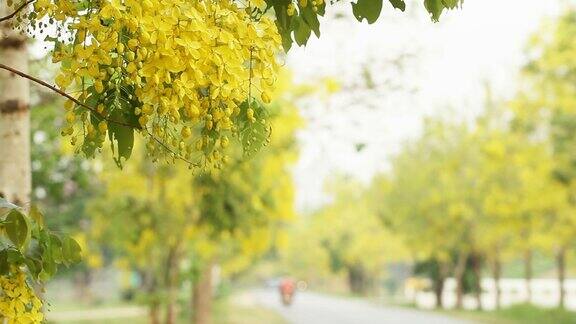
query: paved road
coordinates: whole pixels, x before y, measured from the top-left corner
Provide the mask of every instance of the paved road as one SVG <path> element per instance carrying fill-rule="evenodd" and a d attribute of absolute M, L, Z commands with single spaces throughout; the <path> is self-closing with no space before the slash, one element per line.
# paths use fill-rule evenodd
<path fill-rule="evenodd" d="M 439 314 L 397 307 L 375 305 L 366 301 L 336 297 L 307 292 L 299 292 L 293 303 L 290 307 L 283 307 L 275 290 L 257 290 L 250 293 L 252 301 L 263 306 L 274 309 L 280 313 L 292 324 L 385 324 L 389 323 L 424 324 L 472 324 L 471 322 L 450 318 Z"/>

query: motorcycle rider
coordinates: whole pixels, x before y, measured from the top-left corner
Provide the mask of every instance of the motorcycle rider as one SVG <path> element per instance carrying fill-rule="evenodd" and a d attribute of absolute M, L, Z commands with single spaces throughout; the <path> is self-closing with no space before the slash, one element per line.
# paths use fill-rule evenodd
<path fill-rule="evenodd" d="M 295 283 L 293 279 L 289 278 L 284 278 L 281 282 L 279 286 L 281 297 L 283 304 L 287 306 L 291 304 L 293 299 L 293 297 L 295 290 Z"/>

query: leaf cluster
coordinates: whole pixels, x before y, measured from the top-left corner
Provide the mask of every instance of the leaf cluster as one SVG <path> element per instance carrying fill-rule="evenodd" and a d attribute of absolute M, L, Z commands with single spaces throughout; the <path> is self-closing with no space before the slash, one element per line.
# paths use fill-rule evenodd
<path fill-rule="evenodd" d="M 44 216 L 34 204 L 27 213 L 22 209 L 0 198 L 0 210 L 4 211 L 0 219 L 0 226 L 3 234 L 0 238 L 0 275 L 7 275 L 14 268 L 25 267 L 34 280 L 45 281 L 52 277 L 57 271 L 59 265 L 70 266 L 81 261 L 81 250 L 79 245 L 72 237 L 50 231 L 44 224 Z"/>
<path fill-rule="evenodd" d="M 282 44 L 287 53 L 295 42 L 299 46 L 306 45 L 312 33 L 319 38 L 321 33 L 320 26 L 320 17 L 324 16 L 326 12 L 327 6 L 326 2 L 320 1 L 318 5 L 313 6 L 307 1 L 297 1 L 297 10 L 291 11 L 289 7 L 294 5 L 291 0 L 266 0 L 267 9 L 273 8 L 275 13 L 275 21 L 279 32 L 282 37 Z M 352 12 L 355 18 L 360 22 L 365 20 L 370 24 L 376 22 L 380 16 L 383 9 L 385 0 L 359 0 L 351 3 Z M 462 4 L 463 0 L 424 0 L 424 5 L 432 20 L 436 22 L 439 21 L 441 15 L 445 10 L 454 9 Z M 406 5 L 405 0 L 388 0 L 391 6 L 402 11 L 406 11 Z M 341 1 L 331 1 L 331 5 Z"/>

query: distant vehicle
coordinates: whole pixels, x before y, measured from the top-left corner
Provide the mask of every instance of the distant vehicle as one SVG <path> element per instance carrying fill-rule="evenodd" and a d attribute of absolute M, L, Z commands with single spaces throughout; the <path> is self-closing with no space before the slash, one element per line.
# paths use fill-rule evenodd
<path fill-rule="evenodd" d="M 280 284 L 279 289 L 280 294 L 283 305 L 288 306 L 292 304 L 296 287 L 295 281 L 292 279 L 288 278 L 284 278 Z"/>

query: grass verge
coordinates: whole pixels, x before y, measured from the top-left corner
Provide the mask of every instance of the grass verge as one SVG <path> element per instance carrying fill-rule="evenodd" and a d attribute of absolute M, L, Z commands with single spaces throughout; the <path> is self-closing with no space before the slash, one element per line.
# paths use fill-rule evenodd
<path fill-rule="evenodd" d="M 227 299 L 217 302 L 214 308 L 214 324 L 285 324 L 287 323 L 280 314 L 272 310 L 257 306 L 238 305 Z"/>
<path fill-rule="evenodd" d="M 146 309 L 140 306 L 127 304 L 97 305 L 93 306 L 81 304 L 70 304 L 64 304 L 54 305 L 56 310 L 53 314 L 48 314 L 48 323 L 53 324 L 65 324 L 69 323 L 88 324 L 137 324 L 148 323 L 148 319 L 146 315 Z M 237 305 L 228 298 L 216 300 L 213 309 L 213 324 L 286 324 L 286 322 L 279 314 L 274 311 L 254 305 Z M 188 319 L 183 317 L 178 320 L 178 324 L 189 323 Z"/>
<path fill-rule="evenodd" d="M 519 304 L 501 310 L 493 311 L 460 311 L 450 310 L 441 312 L 451 316 L 469 320 L 477 323 L 492 324 L 540 324 L 544 323 L 565 324 L 576 324 L 576 312 L 555 308 L 544 308 L 528 304 Z"/>

